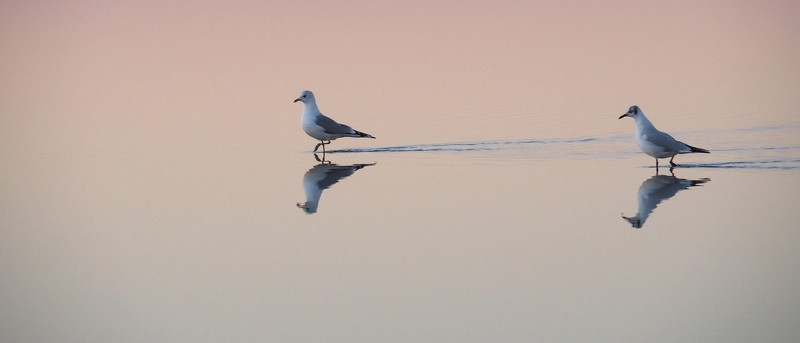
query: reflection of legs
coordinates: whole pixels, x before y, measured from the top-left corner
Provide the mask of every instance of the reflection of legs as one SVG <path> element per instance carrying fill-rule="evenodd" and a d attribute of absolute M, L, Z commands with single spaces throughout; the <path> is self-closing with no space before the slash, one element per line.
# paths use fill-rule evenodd
<path fill-rule="evenodd" d="M 323 152 L 322 157 L 322 159 L 320 159 L 318 155 L 315 152 L 314 155 L 315 159 L 319 162 L 323 164 L 331 164 L 331 162 L 326 160 L 325 152 Z"/>
<path fill-rule="evenodd" d="M 674 167 L 670 167 L 669 170 L 670 173 L 673 177 L 674 175 L 674 171 L 673 173 Z M 659 168 L 657 164 L 656 169 L 656 176 L 660 175 L 659 174 Z M 658 161 L 657 158 L 656 161 Z"/>

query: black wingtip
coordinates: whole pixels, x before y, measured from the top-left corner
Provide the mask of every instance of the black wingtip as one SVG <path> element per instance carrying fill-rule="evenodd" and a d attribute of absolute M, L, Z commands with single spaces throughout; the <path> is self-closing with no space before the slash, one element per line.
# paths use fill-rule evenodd
<path fill-rule="evenodd" d="M 367 138 L 372 138 L 374 139 L 377 138 L 369 134 L 355 130 L 356 134 L 360 137 Z"/>
<path fill-rule="evenodd" d="M 691 152 L 696 153 L 710 153 L 710 151 L 706 149 L 699 148 L 687 145 L 690 148 Z"/>

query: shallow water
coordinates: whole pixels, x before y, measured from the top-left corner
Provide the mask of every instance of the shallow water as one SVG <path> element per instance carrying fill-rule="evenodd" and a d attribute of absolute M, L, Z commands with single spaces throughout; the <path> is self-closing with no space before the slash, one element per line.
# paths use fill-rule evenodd
<path fill-rule="evenodd" d="M 267 152 L 261 147 L 187 156 L 169 152 L 154 156 L 144 151 L 8 156 L 3 171 L 3 293 L 6 318 L 17 325 L 6 334 L 16 339 L 57 340 L 57 336 L 104 339 L 156 340 L 189 337 L 193 339 L 340 340 L 491 340 L 496 339 L 635 340 L 667 334 L 670 340 L 787 341 L 796 334 L 793 322 L 798 310 L 798 214 L 800 147 L 797 143 L 768 144 L 762 129 L 684 134 L 680 136 L 726 141 L 734 135 L 738 143 L 712 148 L 712 154 L 679 156 L 680 168 L 655 170 L 649 158 L 636 151 L 632 137 L 615 136 L 544 140 L 504 140 L 343 149 L 324 155 L 329 163 L 319 163 L 309 151 Z M 772 136 L 800 137 L 797 126 L 767 132 Z M 47 331 L 38 329 L 41 320 L 50 323 Z"/>
<path fill-rule="evenodd" d="M 800 230 L 800 110 L 796 3 L 768 9 L 753 1 L 720 13 L 715 7 L 695 4 L 610 7 L 537 5 L 499 6 L 392 5 L 388 9 L 349 4 L 298 11 L 266 5 L 166 5 L 158 11 L 139 5 L 92 6 L 0 5 L 2 56 L 0 195 L 0 340 L 17 342 L 200 341 L 415 341 L 790 342 L 800 335 Z M 712 153 L 677 156 L 678 169 L 659 168 L 635 146 L 633 120 L 616 118 L 636 102 L 659 129 Z M 300 105 L 291 102 L 304 87 L 315 90 L 322 112 L 379 138 L 334 140 L 325 156 L 310 152 L 316 143 L 299 129 Z"/>

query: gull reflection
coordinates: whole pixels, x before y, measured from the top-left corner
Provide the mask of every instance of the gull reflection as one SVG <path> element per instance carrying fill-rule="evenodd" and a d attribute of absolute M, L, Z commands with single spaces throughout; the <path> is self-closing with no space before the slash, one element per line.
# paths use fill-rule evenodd
<path fill-rule="evenodd" d="M 699 186 L 709 181 L 709 177 L 695 180 L 677 178 L 673 174 L 669 176 L 656 174 L 656 175 L 644 181 L 639 188 L 638 193 L 638 211 L 636 215 L 632 217 L 627 217 L 622 214 L 622 218 L 629 222 L 634 228 L 641 228 L 649 216 L 660 203 L 672 197 L 680 191 L 696 186 Z"/>
<path fill-rule="evenodd" d="M 316 213 L 319 203 L 322 191 L 328 188 L 342 179 L 352 175 L 356 171 L 365 167 L 374 165 L 377 163 L 365 164 L 341 165 L 334 164 L 329 161 L 325 160 L 325 154 L 321 160 L 315 153 L 315 158 L 320 162 L 305 173 L 303 179 L 303 186 L 306 198 L 306 203 L 297 203 L 297 207 L 303 209 L 306 213 L 311 214 Z"/>

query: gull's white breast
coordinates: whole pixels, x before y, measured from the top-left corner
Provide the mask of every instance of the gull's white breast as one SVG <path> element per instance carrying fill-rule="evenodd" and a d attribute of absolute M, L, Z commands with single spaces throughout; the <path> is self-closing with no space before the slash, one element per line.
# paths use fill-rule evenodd
<path fill-rule="evenodd" d="M 304 114 L 301 120 L 301 124 L 303 131 L 313 138 L 320 140 L 329 140 L 333 138 L 329 134 L 325 133 L 324 128 L 316 124 L 316 116 L 312 115 L 308 115 Z"/>
<path fill-rule="evenodd" d="M 652 143 L 648 138 L 646 134 L 637 135 L 637 142 L 641 150 L 648 155 L 655 158 L 665 158 L 675 156 L 677 152 L 670 151 L 664 147 L 662 147 Z"/>

